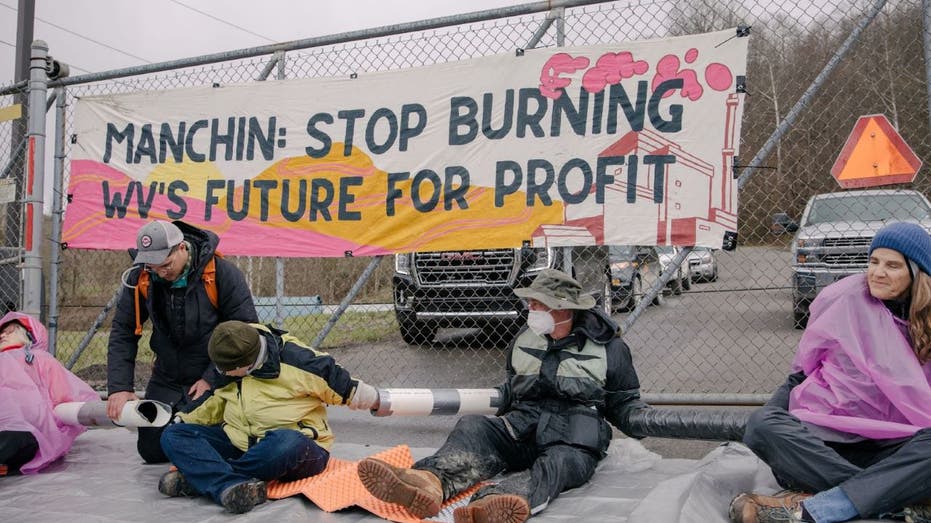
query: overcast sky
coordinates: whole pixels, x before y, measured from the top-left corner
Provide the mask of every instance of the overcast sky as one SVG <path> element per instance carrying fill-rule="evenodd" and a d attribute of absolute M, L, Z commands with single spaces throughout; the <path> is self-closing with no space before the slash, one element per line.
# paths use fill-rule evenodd
<path fill-rule="evenodd" d="M 533 0 L 141 0 L 36 0 L 34 38 L 47 41 L 53 57 L 72 66 L 72 75 L 138 65 L 287 41 L 525 3 Z M 13 83 L 18 0 L 0 0 L 0 87 Z"/>

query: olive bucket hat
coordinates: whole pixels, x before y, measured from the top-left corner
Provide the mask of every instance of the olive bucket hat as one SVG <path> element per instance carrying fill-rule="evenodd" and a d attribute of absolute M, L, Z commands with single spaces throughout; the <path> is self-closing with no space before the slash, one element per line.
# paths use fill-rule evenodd
<path fill-rule="evenodd" d="M 513 293 L 522 298 L 536 300 L 555 310 L 572 309 L 578 309 L 585 310 L 593 308 L 596 304 L 595 298 L 587 294 L 582 294 L 582 287 L 578 282 L 563 272 L 553 269 L 543 269 L 529 287 L 515 289 Z"/>

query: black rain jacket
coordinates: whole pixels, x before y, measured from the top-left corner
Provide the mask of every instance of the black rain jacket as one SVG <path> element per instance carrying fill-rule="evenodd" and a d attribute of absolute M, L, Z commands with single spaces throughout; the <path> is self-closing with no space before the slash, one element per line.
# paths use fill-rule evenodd
<path fill-rule="evenodd" d="M 236 320 L 257 324 L 258 318 L 249 288 L 241 271 L 230 262 L 220 257 L 216 257 L 217 308 L 209 301 L 202 278 L 204 267 L 215 254 L 219 239 L 215 233 L 194 227 L 181 221 L 174 221 L 191 245 L 191 266 L 185 287 L 171 289 L 171 283 L 151 277 L 147 299 L 141 299 L 140 321 L 152 320 L 152 333 L 149 345 L 155 356 L 153 379 L 173 389 L 183 389 L 204 377 L 213 387 L 226 382 L 210 363 L 207 350 L 208 341 L 215 327 L 223 321 Z M 108 344 L 107 370 L 109 394 L 122 391 L 133 391 L 135 363 L 140 336 L 135 335 L 136 319 L 135 290 L 124 286 L 117 303 Z M 136 286 L 142 267 L 128 276 L 129 284 Z"/>

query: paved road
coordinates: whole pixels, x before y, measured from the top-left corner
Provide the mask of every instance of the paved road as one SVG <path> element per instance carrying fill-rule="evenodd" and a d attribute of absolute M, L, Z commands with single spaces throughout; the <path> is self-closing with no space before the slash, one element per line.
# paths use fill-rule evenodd
<path fill-rule="evenodd" d="M 718 252 L 719 276 L 717 282 L 694 284 L 692 290 L 666 300 L 663 306 L 650 308 L 625 337 L 633 351 L 644 391 L 680 393 L 728 393 L 759 394 L 768 393 L 782 381 L 802 332 L 794 328 L 792 322 L 789 254 L 778 249 L 741 247 L 736 252 Z"/>

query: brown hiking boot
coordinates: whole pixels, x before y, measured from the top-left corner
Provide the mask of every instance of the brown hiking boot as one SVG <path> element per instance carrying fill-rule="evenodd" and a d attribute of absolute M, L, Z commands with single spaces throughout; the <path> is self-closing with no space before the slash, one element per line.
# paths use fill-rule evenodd
<path fill-rule="evenodd" d="M 454 523 L 523 523 L 530 517 L 530 508 L 528 502 L 522 497 L 517 495 L 503 494 L 496 495 L 492 494 L 481 498 L 463 507 L 455 508 L 454 515 Z"/>
<path fill-rule="evenodd" d="M 904 508 L 901 514 L 902 519 L 907 523 L 931 523 L 931 505 L 929 505 L 929 500 L 925 500 L 921 503 L 909 506 Z"/>
<path fill-rule="evenodd" d="M 729 508 L 729 516 L 731 523 L 772 523 L 779 522 L 798 523 L 803 522 L 801 501 L 812 496 L 810 494 L 792 491 L 784 491 L 772 496 L 749 493 L 743 493 L 733 499 Z"/>
<path fill-rule="evenodd" d="M 399 505 L 405 508 L 416 517 L 423 518 L 433 516 L 439 513 L 443 499 L 443 489 L 439 478 L 433 473 L 421 470 L 395 467 L 383 461 L 373 458 L 366 458 L 358 463 L 358 474 L 361 481 L 370 494 L 383 501 Z"/>

